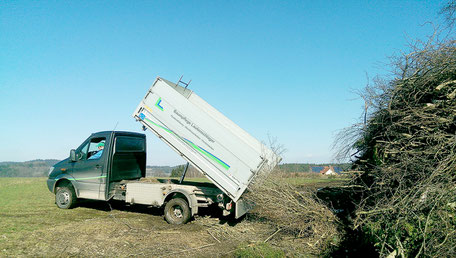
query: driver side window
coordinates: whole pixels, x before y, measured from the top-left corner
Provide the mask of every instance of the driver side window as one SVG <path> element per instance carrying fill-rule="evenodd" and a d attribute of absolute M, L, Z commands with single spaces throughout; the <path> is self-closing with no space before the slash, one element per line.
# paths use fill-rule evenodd
<path fill-rule="evenodd" d="M 89 144 L 87 156 L 87 159 L 99 159 L 102 155 L 104 147 L 105 139 L 106 138 L 92 138 Z"/>
<path fill-rule="evenodd" d="M 106 138 L 102 137 L 103 138 L 93 138 L 81 148 L 78 154 L 78 160 L 85 160 L 90 159 L 99 158 L 102 150 L 103 150 L 105 141 Z M 98 156 L 97 157 L 93 156 L 98 153 L 99 152 L 100 152 Z M 103 148 L 100 148 L 102 144 Z"/>

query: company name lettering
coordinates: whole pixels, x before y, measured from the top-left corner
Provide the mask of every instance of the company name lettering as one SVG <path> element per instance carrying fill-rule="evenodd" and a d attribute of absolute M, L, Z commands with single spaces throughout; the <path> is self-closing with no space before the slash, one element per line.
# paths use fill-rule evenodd
<path fill-rule="evenodd" d="M 212 137 L 211 137 L 194 123 L 192 122 L 185 116 L 175 109 L 174 108 L 174 113 L 179 117 L 187 124 L 194 128 L 197 131 L 204 136 L 212 143 L 214 143 L 215 142 Z"/>

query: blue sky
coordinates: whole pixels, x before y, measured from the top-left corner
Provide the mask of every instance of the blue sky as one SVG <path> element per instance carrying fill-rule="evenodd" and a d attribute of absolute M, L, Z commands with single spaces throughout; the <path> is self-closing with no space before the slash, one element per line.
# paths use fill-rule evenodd
<path fill-rule="evenodd" d="M 140 125 L 130 116 L 157 76 L 176 82 L 182 74 L 185 80 L 193 80 L 188 87 L 259 140 L 266 141 L 269 133 L 288 149 L 283 155 L 283 162 L 330 162 L 333 155 L 331 145 L 338 131 L 358 121 L 362 111 L 363 102 L 352 92 L 364 87 L 367 82 L 366 75 L 387 74 L 388 56 L 406 48 L 407 42 L 416 38 L 424 39 L 432 30 L 432 26 L 424 22 L 439 23 L 438 11 L 447 1 L 1 1 L 0 7 L 0 161 L 21 161 L 50 158 L 63 159 L 93 132 L 113 129 L 118 122 L 117 130 L 140 131 Z M 148 165 L 179 165 L 183 160 L 150 132 L 146 132 L 148 139 Z"/>

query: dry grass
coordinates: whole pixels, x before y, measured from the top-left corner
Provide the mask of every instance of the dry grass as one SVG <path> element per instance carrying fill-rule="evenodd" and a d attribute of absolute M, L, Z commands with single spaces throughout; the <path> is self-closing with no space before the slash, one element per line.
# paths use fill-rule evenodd
<path fill-rule="evenodd" d="M 101 256 L 117 257 L 136 256 L 175 256 L 179 257 L 190 256 L 205 257 L 223 255 L 237 249 L 241 242 L 235 239 L 225 239 L 219 244 L 208 232 L 207 227 L 198 222 L 201 218 L 182 226 L 169 225 L 163 219 L 161 210 L 148 208 L 144 206 L 121 206 L 111 209 L 107 202 L 82 202 L 77 208 L 70 210 L 62 210 L 57 208 L 54 203 L 54 197 L 46 188 L 45 178 L 0 178 L 0 244 L 0 257 L 31 256 L 45 257 L 52 256 L 80 256 L 84 257 Z M 221 223 L 218 219 L 214 219 L 217 223 Z M 233 225 L 233 231 L 238 225 Z"/>
<path fill-rule="evenodd" d="M 140 205 L 125 206 L 119 205 L 111 209 L 107 202 L 83 202 L 77 208 L 70 210 L 61 210 L 54 205 L 54 197 L 46 188 L 45 178 L 0 178 L 0 248 L 0 257 L 19 256 L 80 256 L 84 257 L 101 256 L 117 257 L 138 256 L 165 257 L 173 256 L 178 257 L 232 257 L 248 255 L 254 255 L 258 252 L 265 256 L 280 254 L 291 256 L 309 256 L 309 250 L 314 250 L 321 243 L 309 242 L 309 236 L 296 236 L 285 230 L 277 233 L 277 225 L 259 219 L 256 213 L 240 221 L 228 220 L 221 218 L 201 216 L 183 226 L 168 225 L 163 219 L 161 210 L 148 208 Z M 309 249 L 309 243 L 315 246 Z"/>

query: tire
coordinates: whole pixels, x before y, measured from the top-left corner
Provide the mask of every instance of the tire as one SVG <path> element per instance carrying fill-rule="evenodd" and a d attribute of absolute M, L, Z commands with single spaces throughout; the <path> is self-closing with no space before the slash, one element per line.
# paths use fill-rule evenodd
<path fill-rule="evenodd" d="M 71 185 L 67 185 L 65 186 L 57 187 L 57 190 L 55 196 L 55 201 L 57 206 L 62 209 L 70 209 L 75 207 L 76 205 L 77 198 L 74 189 Z"/>
<path fill-rule="evenodd" d="M 180 198 L 174 198 L 169 201 L 166 205 L 164 210 L 165 220 L 170 224 L 184 224 L 188 222 L 191 216 L 190 208 L 189 208 L 188 204 L 184 199 Z"/>

